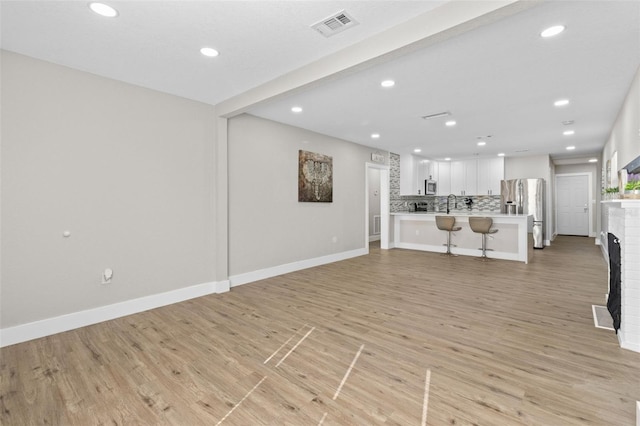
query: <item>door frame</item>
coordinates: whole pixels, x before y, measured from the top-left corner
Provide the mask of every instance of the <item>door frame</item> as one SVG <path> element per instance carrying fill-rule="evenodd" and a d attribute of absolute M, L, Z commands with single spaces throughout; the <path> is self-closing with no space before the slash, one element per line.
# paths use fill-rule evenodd
<path fill-rule="evenodd" d="M 554 184 L 555 188 L 554 195 L 554 226 L 555 230 L 554 235 L 558 235 L 558 201 L 557 197 L 558 191 L 558 178 L 578 176 L 587 176 L 588 182 L 588 189 L 587 187 L 588 195 L 588 237 L 596 238 L 596 234 L 594 230 L 594 226 L 593 221 L 594 215 L 593 178 L 592 173 L 586 172 L 578 172 L 576 173 L 566 173 L 556 174 L 554 178 Z"/>
<path fill-rule="evenodd" d="M 367 254 L 369 251 L 369 180 L 368 178 L 369 170 L 374 169 L 380 170 L 380 245 L 381 249 L 389 249 L 389 233 L 390 211 L 390 167 L 384 164 L 365 162 L 365 221 L 364 225 L 365 233 L 365 247 Z"/>

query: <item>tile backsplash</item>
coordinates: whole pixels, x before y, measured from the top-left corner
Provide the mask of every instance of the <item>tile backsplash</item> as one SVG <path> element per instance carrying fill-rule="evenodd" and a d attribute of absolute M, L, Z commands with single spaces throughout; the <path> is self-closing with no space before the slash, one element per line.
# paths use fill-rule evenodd
<path fill-rule="evenodd" d="M 500 212 L 500 196 L 479 195 L 481 196 L 456 196 L 455 204 L 451 199 L 450 211 L 455 211 L 466 212 L 471 211 Z M 418 202 L 427 204 L 428 211 L 446 211 L 447 196 L 400 196 L 396 206 L 392 205 L 391 212 L 400 212 L 409 210 L 408 204 Z M 465 201 L 470 199 L 470 204 Z M 393 207 L 397 207 L 396 211 Z"/>
<path fill-rule="evenodd" d="M 405 202 L 400 195 L 400 155 L 392 153 L 390 153 L 389 161 L 390 163 L 390 212 L 395 212 L 404 211 L 408 209 Z"/>

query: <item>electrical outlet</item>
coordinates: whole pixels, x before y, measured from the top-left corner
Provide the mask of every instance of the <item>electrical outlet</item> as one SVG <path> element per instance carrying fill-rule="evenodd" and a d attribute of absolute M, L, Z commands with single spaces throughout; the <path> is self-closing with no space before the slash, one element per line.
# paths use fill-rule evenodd
<path fill-rule="evenodd" d="M 337 236 L 333 236 L 332 241 L 333 243 L 337 243 L 338 239 Z"/>
<path fill-rule="evenodd" d="M 113 274 L 113 270 L 109 268 L 106 268 L 103 273 L 101 283 L 104 284 L 110 284 L 112 280 Z"/>
<path fill-rule="evenodd" d="M 416 236 L 419 236 L 420 235 L 420 231 L 418 230 L 415 231 Z"/>

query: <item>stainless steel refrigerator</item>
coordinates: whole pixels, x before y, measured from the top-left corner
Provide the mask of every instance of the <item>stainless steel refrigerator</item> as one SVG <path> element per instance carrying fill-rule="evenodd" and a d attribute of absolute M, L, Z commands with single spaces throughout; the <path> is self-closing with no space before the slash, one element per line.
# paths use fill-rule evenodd
<path fill-rule="evenodd" d="M 544 192 L 545 184 L 544 179 L 514 179 L 501 181 L 501 212 L 509 214 L 523 214 L 532 215 L 532 220 L 530 217 L 528 230 L 533 236 L 533 247 L 537 249 L 543 249 L 545 232 L 544 228 L 545 208 L 545 199 Z"/>

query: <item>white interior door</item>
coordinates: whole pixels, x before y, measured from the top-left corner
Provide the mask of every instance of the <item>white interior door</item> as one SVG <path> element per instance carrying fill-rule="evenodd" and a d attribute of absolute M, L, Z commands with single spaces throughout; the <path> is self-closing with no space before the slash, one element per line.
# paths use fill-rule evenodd
<path fill-rule="evenodd" d="M 588 175 L 576 175 L 574 176 L 557 176 L 556 183 L 556 190 L 557 198 L 556 202 L 557 210 L 557 233 L 561 235 L 570 235 L 589 236 L 589 188 Z"/>

